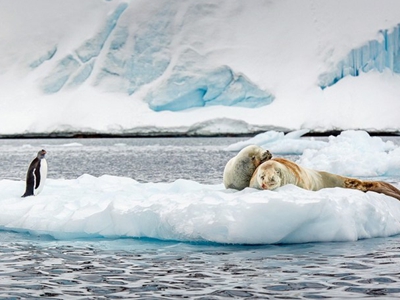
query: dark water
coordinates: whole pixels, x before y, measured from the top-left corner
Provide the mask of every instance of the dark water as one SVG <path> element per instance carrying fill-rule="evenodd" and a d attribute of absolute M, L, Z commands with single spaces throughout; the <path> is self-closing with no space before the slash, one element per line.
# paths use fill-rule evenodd
<path fill-rule="evenodd" d="M 200 299 L 245 298 L 253 299 L 260 298 L 294 299 L 335 298 L 335 299 L 372 297 L 396 298 L 400 296 L 400 262 L 399 237 L 372 239 L 362 241 L 341 243 L 319 243 L 278 246 L 280 245 L 247 246 L 192 244 L 133 239 L 77 241 L 52 241 L 42 237 L 32 237 L 8 232 L 2 234 L 3 240 L 0 244 L 0 298 L 20 299 L 24 298 L 81 299 L 127 299 L 131 298 L 152 299 L 177 299 L 181 298 Z"/>
<path fill-rule="evenodd" d="M 225 164 L 233 154 L 222 150 L 229 144 L 239 140 L 238 138 L 139 138 L 137 139 L 79 139 L 5 140 L 0 140 L 0 161 L 2 161 L 2 168 L 0 168 L 0 179 L 24 179 L 27 167 L 38 151 L 43 148 L 48 152 L 46 157 L 49 167 L 48 178 L 59 178 L 72 179 L 84 174 L 90 174 L 94 176 L 100 176 L 105 174 L 130 177 L 141 182 L 170 182 L 180 179 L 194 180 L 198 182 L 214 184 L 222 182 L 222 174 Z"/>
<path fill-rule="evenodd" d="M 163 299 L 201 299 L 246 298 L 251 299 L 378 298 L 400 298 L 400 237 L 379 238 L 343 243 L 317 243 L 290 245 L 269 245 L 251 246 L 185 243 L 140 239 L 99 239 L 58 241 L 46 236 L 34 236 L 6 231 L 0 231 L 0 299 Z M 116 139 L 82 140 L 0 140 L 0 158 L 3 163 L 0 172 L 0 178 L 23 179 L 28 165 L 34 154 L 41 148 L 48 150 L 49 178 L 75 178 L 85 173 L 97 176 L 107 174 L 132 177 L 143 182 L 169 182 L 182 178 L 212 184 L 221 182 L 223 167 L 233 153 L 222 151 L 224 147 L 238 140 L 221 138 L 177 139 Z"/>

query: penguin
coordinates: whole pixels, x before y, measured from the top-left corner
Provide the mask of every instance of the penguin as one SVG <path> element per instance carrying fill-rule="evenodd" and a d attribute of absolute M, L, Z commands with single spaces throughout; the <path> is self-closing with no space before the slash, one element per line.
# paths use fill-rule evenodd
<path fill-rule="evenodd" d="M 45 181 L 47 177 L 47 162 L 45 158 L 46 151 L 43 149 L 37 153 L 37 157 L 33 160 L 29 166 L 26 177 L 26 188 L 25 192 L 22 197 L 37 195 L 42 191 Z"/>

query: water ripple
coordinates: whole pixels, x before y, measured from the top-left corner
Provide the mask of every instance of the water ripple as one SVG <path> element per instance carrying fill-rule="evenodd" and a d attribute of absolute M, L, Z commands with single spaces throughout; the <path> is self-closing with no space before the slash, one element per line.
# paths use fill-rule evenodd
<path fill-rule="evenodd" d="M 364 297 L 377 296 L 400 297 L 400 274 L 395 268 L 400 262 L 400 250 L 396 247 L 387 247 L 385 255 L 380 251 L 362 251 L 372 241 L 362 241 L 352 244 L 353 249 L 349 249 L 348 243 L 341 243 L 339 251 L 327 250 L 336 243 L 328 243 L 322 250 L 320 244 L 310 244 L 306 247 L 273 246 L 251 247 L 178 244 L 178 243 L 149 242 L 150 247 L 141 249 L 135 246 L 131 249 L 112 250 L 93 248 L 90 244 L 68 245 L 55 241 L 46 246 L 27 243 L 0 244 L 0 268 L 2 272 L 0 276 L 0 298 L 16 299 L 29 298 L 41 298 L 62 299 L 66 298 L 107 299 L 145 298 L 150 299 L 174 299 L 181 298 L 204 299 L 239 298 L 282 298 L 291 299 Z M 398 244 L 400 237 L 390 238 L 392 245 Z M 348 254 L 349 250 L 358 252 L 357 256 Z M 132 244 L 138 242 L 132 239 Z"/>

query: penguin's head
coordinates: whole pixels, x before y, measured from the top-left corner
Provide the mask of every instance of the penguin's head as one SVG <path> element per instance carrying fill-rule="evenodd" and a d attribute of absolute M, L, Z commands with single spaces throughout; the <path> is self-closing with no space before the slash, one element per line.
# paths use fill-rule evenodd
<path fill-rule="evenodd" d="M 39 151 L 37 155 L 37 156 L 39 159 L 43 159 L 44 158 L 46 153 L 48 153 L 43 149 Z"/>

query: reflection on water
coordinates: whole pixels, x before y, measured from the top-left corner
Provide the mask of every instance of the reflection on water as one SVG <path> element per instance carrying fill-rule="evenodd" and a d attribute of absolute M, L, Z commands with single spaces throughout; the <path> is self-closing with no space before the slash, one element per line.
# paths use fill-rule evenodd
<path fill-rule="evenodd" d="M 400 262 L 399 237 L 342 243 L 319 243 L 291 245 L 237 246 L 229 245 L 193 244 L 134 239 L 69 241 L 53 241 L 45 238 L 24 236 L 22 234 L 4 233 L 5 240 L 0 243 L 0 267 L 2 271 L 0 277 L 0 297 L 24 298 L 47 297 L 63 299 L 68 298 L 96 298 L 123 299 L 135 297 L 145 299 L 173 299 L 180 298 L 203 299 L 238 298 L 285 298 L 296 299 L 333 297 L 338 299 L 385 295 L 389 297 L 400 297 L 400 273 L 397 268 Z"/>
<path fill-rule="evenodd" d="M 14 299 L 35 298 L 68 299 L 125 299 L 129 298 L 160 299 L 282 298 L 289 299 L 332 298 L 361 298 L 383 296 L 387 298 L 396 298 L 400 296 L 400 272 L 398 268 L 400 261 L 400 236 L 342 243 L 317 243 L 290 245 L 271 245 L 249 246 L 186 243 L 140 239 L 101 239 L 58 241 L 46 236 L 34 236 L 6 231 L 0 231 L 0 298 Z M 233 153 L 223 151 L 225 146 L 240 139 L 214 138 L 184 138 L 180 139 L 27 140 L 0 140 L 0 158 L 3 163 L 0 173 L 0 179 L 9 178 L 23 180 L 29 162 L 40 148 L 48 149 L 49 178 L 75 178 L 85 173 L 97 176 L 105 174 L 131 177 L 142 182 L 169 182 L 182 178 L 209 184 L 221 183 L 223 168 Z"/>

